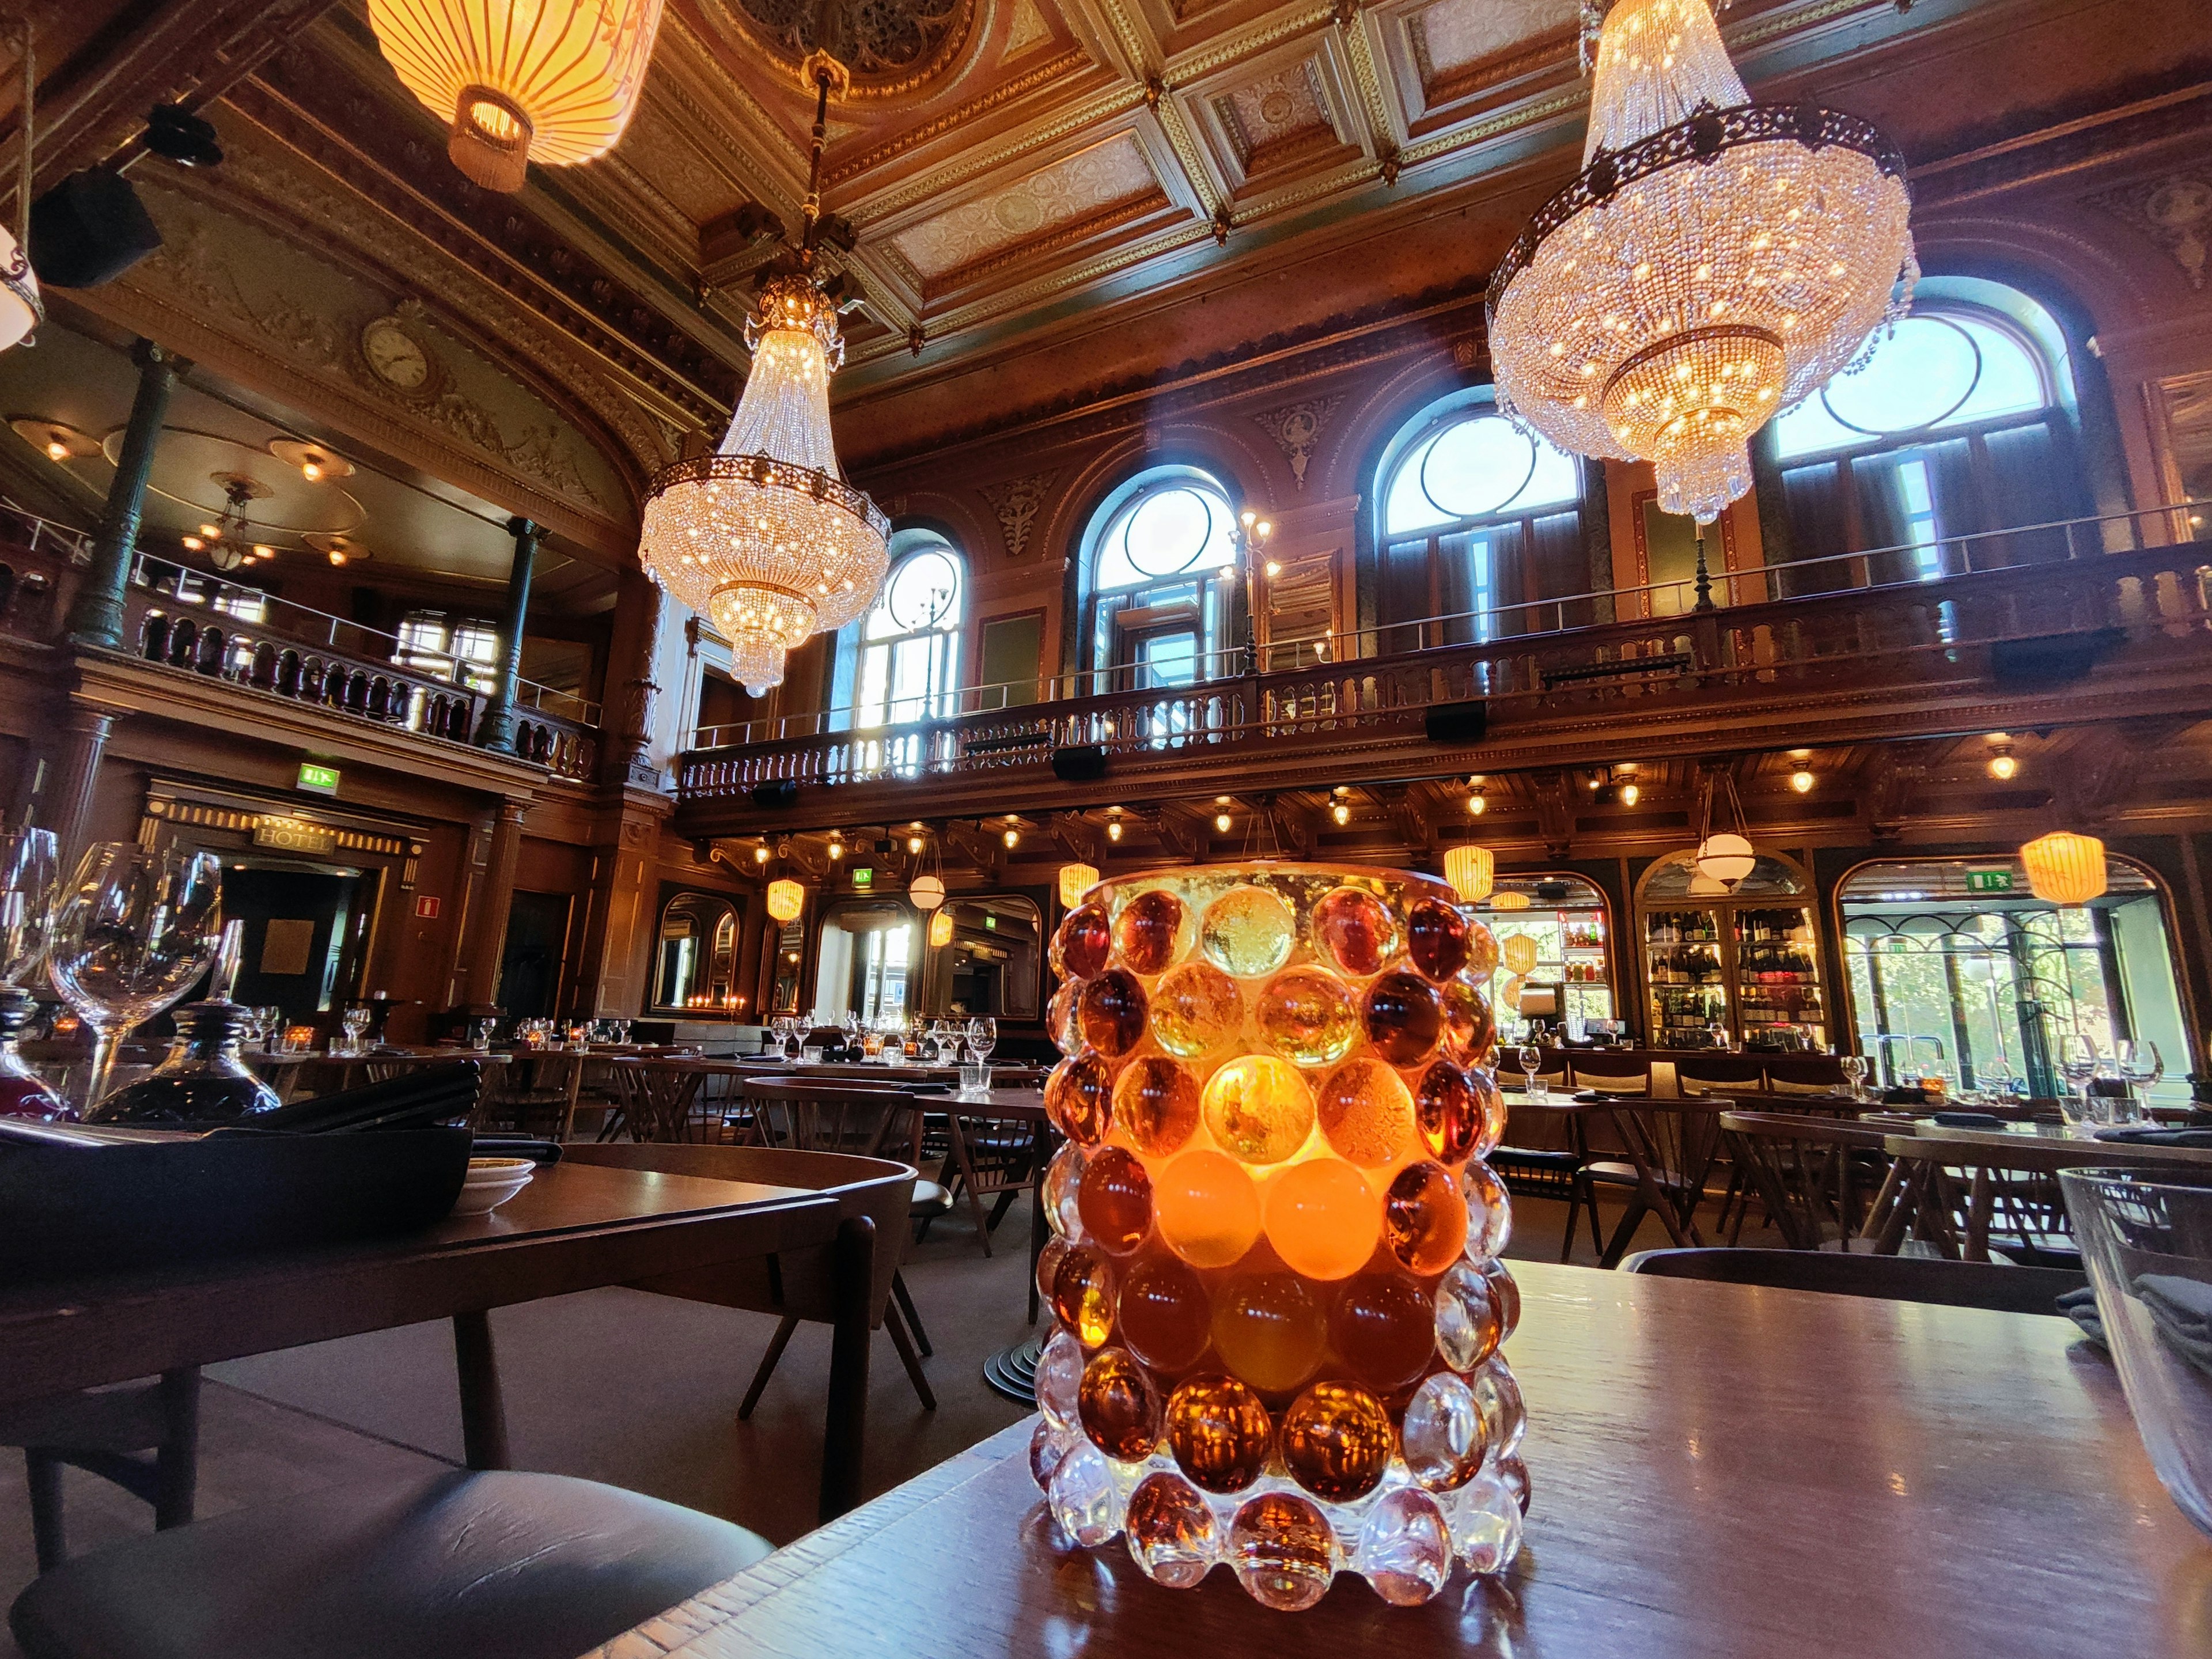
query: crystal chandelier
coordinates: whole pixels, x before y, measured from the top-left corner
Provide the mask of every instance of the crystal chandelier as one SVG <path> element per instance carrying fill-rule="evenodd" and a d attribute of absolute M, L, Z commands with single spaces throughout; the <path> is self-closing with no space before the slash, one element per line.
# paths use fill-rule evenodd
<path fill-rule="evenodd" d="M 786 655 L 817 631 L 837 629 L 867 611 L 887 571 L 889 520 L 867 495 L 842 481 L 834 448 L 826 395 L 827 378 L 844 360 L 836 300 L 814 275 L 817 243 L 824 228 L 817 189 L 834 64 L 819 58 L 809 61 L 818 94 L 803 234 L 769 266 L 744 335 L 754 360 L 737 410 L 718 452 L 672 465 L 654 476 L 643 514 L 640 557 L 647 574 L 694 611 L 706 613 L 731 645 L 733 673 L 754 696 L 782 682 Z"/>
<path fill-rule="evenodd" d="M 1903 158 L 1879 131 L 1863 120 L 1814 105 L 1754 105 L 1728 58 L 1707 0 L 1585 0 L 1586 19 L 1602 19 L 1583 171 L 1538 211 L 1495 272 L 1488 293 L 1490 337 L 1500 406 L 1563 448 L 1588 456 L 1646 459 L 1656 468 L 1661 508 L 1708 524 L 1752 484 L 1747 440 L 1767 420 L 1816 391 L 1861 353 L 1877 328 L 1902 313 L 1916 276 Z"/>
<path fill-rule="evenodd" d="M 484 188 L 509 193 L 522 189 L 528 163 L 574 164 L 604 155 L 620 138 L 637 103 L 657 33 L 664 0 L 369 0 L 369 20 L 381 51 L 403 83 L 433 115 L 449 123 L 448 156 L 465 175 Z"/>

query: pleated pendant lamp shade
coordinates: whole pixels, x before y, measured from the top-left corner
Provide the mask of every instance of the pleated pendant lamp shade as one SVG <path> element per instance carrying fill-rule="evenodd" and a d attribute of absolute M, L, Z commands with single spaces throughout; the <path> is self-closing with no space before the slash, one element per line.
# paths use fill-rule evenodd
<path fill-rule="evenodd" d="M 664 0 L 369 0 L 369 17 L 382 52 L 404 86 L 434 114 L 450 124 L 449 155 L 464 174 L 487 189 L 511 192 L 522 187 L 528 161 L 563 166 L 603 155 L 621 137 L 637 101 L 660 21 Z"/>

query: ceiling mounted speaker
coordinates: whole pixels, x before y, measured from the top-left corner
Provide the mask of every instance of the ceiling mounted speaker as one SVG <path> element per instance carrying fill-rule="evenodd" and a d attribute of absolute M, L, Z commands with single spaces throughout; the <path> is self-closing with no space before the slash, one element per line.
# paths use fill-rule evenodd
<path fill-rule="evenodd" d="M 74 173 L 35 201 L 31 217 L 33 264 L 41 283 L 60 288 L 88 289 L 110 282 L 163 245 L 161 234 L 128 180 L 106 169 L 93 168 Z"/>
<path fill-rule="evenodd" d="M 1107 755 L 1103 746 L 1094 744 L 1054 749 L 1051 760 L 1052 769 L 1056 778 L 1065 781 L 1095 781 L 1103 778 L 1107 771 Z"/>
<path fill-rule="evenodd" d="M 787 779 L 757 787 L 751 793 L 752 805 L 763 808 L 783 808 L 790 806 L 796 802 L 799 787 L 796 781 Z"/>
<path fill-rule="evenodd" d="M 1425 714 L 1425 733 L 1429 741 L 1440 744 L 1465 744 L 1482 742 L 1486 733 L 1486 702 L 1474 701 L 1432 706 Z"/>
<path fill-rule="evenodd" d="M 155 105 L 149 114 L 145 142 L 149 151 L 179 166 L 208 167 L 220 164 L 224 158 L 214 126 L 205 119 L 179 105 Z"/>

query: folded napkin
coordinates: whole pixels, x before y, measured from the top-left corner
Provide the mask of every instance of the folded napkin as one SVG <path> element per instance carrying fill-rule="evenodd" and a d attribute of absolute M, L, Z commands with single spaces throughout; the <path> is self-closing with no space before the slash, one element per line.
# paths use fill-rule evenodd
<path fill-rule="evenodd" d="M 2149 1315 L 2162 1340 L 2197 1370 L 2212 1376 L 2212 1283 L 2177 1275 L 2145 1273 L 2136 1276 L 2131 1288 Z"/>
<path fill-rule="evenodd" d="M 2095 1303 L 2094 1288 L 2087 1285 L 2055 1297 L 2055 1305 L 2058 1314 L 2074 1322 L 2087 1339 L 2101 1348 L 2106 1348 L 2105 1331 Z"/>
<path fill-rule="evenodd" d="M 1992 1114 L 1969 1110 L 1940 1110 L 1933 1115 L 1933 1122 L 1939 1127 L 1968 1128 L 2003 1128 L 2004 1120 Z"/>
<path fill-rule="evenodd" d="M 2212 1148 L 2212 1129 L 2177 1127 L 2171 1128 L 2137 1125 L 2100 1127 L 2093 1131 L 2093 1138 L 2114 1143 L 2200 1148 Z"/>

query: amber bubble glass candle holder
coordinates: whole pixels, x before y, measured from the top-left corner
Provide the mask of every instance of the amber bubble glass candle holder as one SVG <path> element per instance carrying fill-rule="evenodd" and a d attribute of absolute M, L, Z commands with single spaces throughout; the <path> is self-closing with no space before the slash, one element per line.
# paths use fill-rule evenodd
<path fill-rule="evenodd" d="M 1223 1564 L 1260 1602 L 1285 1610 L 1313 1606 L 1340 1571 L 1358 1572 L 1387 1601 L 1412 1606 L 1437 1595 L 1457 1565 L 1480 1575 L 1503 1571 L 1518 1551 L 1528 1492 L 1521 1394 L 1499 1349 L 1517 1322 L 1520 1295 L 1500 1259 L 1511 1224 L 1505 1189 L 1484 1162 L 1504 1128 L 1486 981 L 1498 945 L 1444 882 L 1401 872 L 1264 863 L 1158 872 L 1098 884 L 1066 918 L 1051 946 L 1062 984 L 1049 1019 L 1064 1058 L 1048 1081 L 1046 1108 L 1067 1140 L 1048 1172 L 1042 1196 L 1054 1235 L 1038 1264 L 1054 1325 L 1038 1365 L 1031 1468 L 1064 1534 L 1085 1547 L 1122 1538 L 1142 1571 L 1162 1585 L 1188 1589 Z"/>

